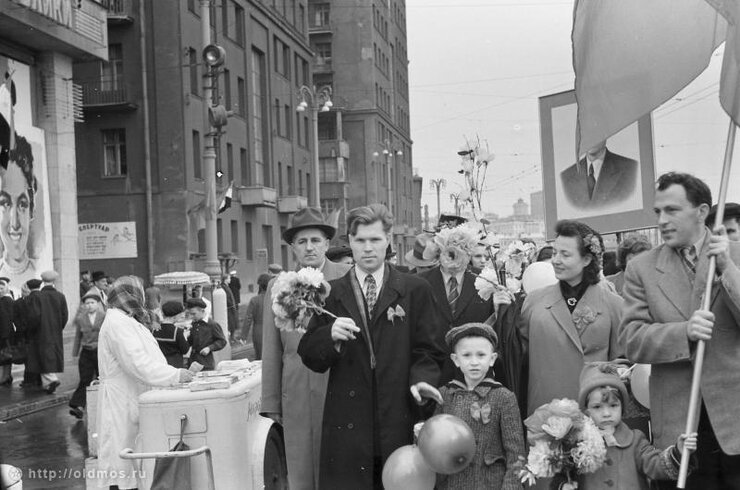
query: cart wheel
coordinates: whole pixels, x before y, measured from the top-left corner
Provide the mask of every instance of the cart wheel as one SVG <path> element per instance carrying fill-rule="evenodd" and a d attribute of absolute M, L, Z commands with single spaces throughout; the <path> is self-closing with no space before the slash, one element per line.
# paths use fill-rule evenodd
<path fill-rule="evenodd" d="M 265 444 L 264 457 L 264 488 L 267 490 L 288 490 L 287 471 L 287 465 L 283 440 L 281 432 L 277 426 L 270 427 Z"/>

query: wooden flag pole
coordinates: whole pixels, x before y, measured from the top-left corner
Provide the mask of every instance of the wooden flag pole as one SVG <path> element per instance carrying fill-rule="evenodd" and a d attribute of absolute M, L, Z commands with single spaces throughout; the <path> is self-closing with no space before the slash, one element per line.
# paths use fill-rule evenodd
<path fill-rule="evenodd" d="M 697 432 L 700 406 L 700 388 L 705 350 L 705 341 L 699 340 L 696 347 L 689 406 L 685 433 Z M 715 229 L 723 223 L 724 213 L 729 181 L 736 131 L 736 125 L 731 118 L 727 138 L 726 147 L 714 226 Z M 709 267 L 705 290 L 702 300 L 702 310 L 709 311 L 711 305 L 712 289 L 716 266 L 716 258 L 712 255 L 709 262 Z M 685 449 L 682 453 L 677 489 L 685 489 L 690 455 Z"/>

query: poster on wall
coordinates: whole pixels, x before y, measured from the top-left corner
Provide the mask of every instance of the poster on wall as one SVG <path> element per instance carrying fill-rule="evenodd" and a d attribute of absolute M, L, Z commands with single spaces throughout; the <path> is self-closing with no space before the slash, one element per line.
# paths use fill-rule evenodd
<path fill-rule="evenodd" d="M 23 283 L 32 278 L 39 278 L 41 272 L 53 268 L 52 234 L 49 201 L 44 131 L 33 126 L 31 95 L 34 85 L 31 79 L 31 70 L 28 66 L 11 59 L 0 56 L 0 277 L 9 277 L 12 291 L 19 292 Z"/>
<path fill-rule="evenodd" d="M 127 222 L 95 223 L 80 223 L 78 231 L 79 260 L 123 258 L 137 258 L 137 250 L 136 223 L 132 221 Z"/>
<path fill-rule="evenodd" d="M 545 219 L 548 239 L 554 238 L 554 227 L 557 220 L 572 219 L 584 222 L 602 234 L 639 229 L 655 225 L 652 209 L 655 177 L 653 154 L 652 123 L 649 114 L 583 154 L 578 155 L 576 149 L 576 134 L 577 106 L 573 90 L 539 98 Z"/>

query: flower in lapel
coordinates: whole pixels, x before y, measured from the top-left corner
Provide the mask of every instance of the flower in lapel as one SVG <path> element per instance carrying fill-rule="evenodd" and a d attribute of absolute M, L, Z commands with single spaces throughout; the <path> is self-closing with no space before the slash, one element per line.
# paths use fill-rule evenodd
<path fill-rule="evenodd" d="M 387 309 L 387 315 L 388 321 L 395 323 L 395 318 L 399 318 L 401 319 L 405 318 L 405 312 L 401 306 L 402 305 L 397 305 L 395 309 L 392 306 Z"/>
<path fill-rule="evenodd" d="M 470 410 L 471 410 L 471 417 L 475 420 L 482 422 L 484 425 L 489 423 L 491 420 L 491 407 L 489 403 L 484 403 L 482 406 L 476 401 L 472 403 Z"/>
<path fill-rule="evenodd" d="M 573 311 L 572 315 L 572 319 L 575 326 L 579 333 L 583 332 L 589 325 L 595 321 L 597 315 L 591 308 L 587 306 L 578 307 Z"/>

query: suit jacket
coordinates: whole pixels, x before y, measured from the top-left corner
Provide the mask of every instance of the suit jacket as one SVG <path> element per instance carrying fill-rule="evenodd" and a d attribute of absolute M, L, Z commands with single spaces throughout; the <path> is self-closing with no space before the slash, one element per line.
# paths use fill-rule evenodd
<path fill-rule="evenodd" d="M 670 247 L 662 245 L 631 260 L 627 266 L 623 293 L 626 301 L 625 313 L 620 328 L 620 339 L 625 346 L 627 357 L 634 362 L 652 364 L 650 383 L 651 420 L 656 445 L 661 448 L 675 443 L 677 436 L 684 431 L 688 409 L 695 344 L 687 339 L 687 323 L 694 311 L 700 308 L 708 271 L 707 239 L 698 257 L 695 279 L 692 284 L 681 257 Z M 712 338 L 706 342 L 706 353 L 702 371 L 701 394 L 717 439 L 723 451 L 731 455 L 740 454 L 740 434 L 737 415 L 740 404 L 740 271 L 736 264 L 740 264 L 740 243 L 730 242 L 730 251 L 733 263 L 713 286 L 710 310 L 716 315 Z"/>
<path fill-rule="evenodd" d="M 558 283 L 532 291 L 524 300 L 520 321 L 522 340 L 529 357 L 527 415 L 531 415 L 536 408 L 557 398 L 577 399 L 579 391 L 579 377 L 585 362 L 608 361 L 621 356 L 623 351 L 618 341 L 618 330 L 620 323 L 623 301 L 620 297 L 598 284 L 589 286 L 572 315 L 567 307 Z M 587 313 L 590 309 L 594 318 L 586 327 L 579 330 L 574 319 L 581 312 Z"/>
<path fill-rule="evenodd" d="M 400 272 L 386 265 L 384 279 L 373 313 L 369 311 L 367 331 L 363 326 L 361 309 L 367 309 L 363 298 L 359 305 L 352 288 L 356 279 L 354 269 L 331 283 L 332 289 L 326 303 L 326 309 L 339 317 L 351 317 L 361 329 L 354 340 L 343 342 L 338 352 L 330 335 L 334 319 L 326 315 L 313 318 L 299 345 L 298 352 L 306 366 L 317 372 L 330 371 L 323 422 L 320 473 L 320 489 L 374 489 L 373 477 L 374 457 L 380 457 L 384 462 L 395 449 L 412 442 L 413 424 L 418 421 L 417 409 L 409 391 L 410 386 L 421 381 L 437 386 L 440 372 L 439 366 L 445 353 L 438 336 L 443 327 L 428 285 L 423 279 Z M 376 368 L 371 369 L 368 331 L 376 358 Z M 400 306 L 404 315 L 390 318 L 386 311 Z"/>
<path fill-rule="evenodd" d="M 471 322 L 476 322 L 493 324 L 495 311 L 493 300 L 484 301 L 478 294 L 474 284 L 476 276 L 465 270 L 459 297 L 456 302 L 454 314 L 450 307 L 447 297 L 448 291 L 440 267 L 436 267 L 418 274 L 418 276 L 426 280 L 430 285 L 438 312 L 444 321 L 440 336 L 443 342 L 446 334 L 450 329 Z M 456 374 L 462 375 L 448 355 L 443 364 L 440 385 L 445 385 L 454 378 Z M 501 378 L 502 369 L 495 369 L 496 380 L 511 390 L 511 385 Z M 449 355 L 450 351 L 445 342 L 446 351 Z M 497 368 L 502 360 L 497 360 Z"/>
<path fill-rule="evenodd" d="M 276 413 L 282 415 L 290 488 L 299 490 L 318 488 L 318 473 L 321 438 L 321 429 L 328 374 L 312 372 L 304 365 L 297 351 L 299 342 L 304 333 L 295 331 L 289 332 L 279 330 L 275 327 L 271 293 L 274 282 L 274 278 L 269 284 L 264 299 L 262 311 L 262 404 L 261 409 L 263 414 Z M 334 263 L 326 259 L 322 268 L 325 280 L 330 281 L 341 277 L 350 269 L 350 265 Z"/>
<path fill-rule="evenodd" d="M 580 208 L 596 208 L 611 205 L 622 201 L 628 198 L 634 190 L 637 182 L 638 162 L 634 160 L 611 152 L 607 149 L 601 169 L 591 198 L 589 197 L 587 180 L 588 176 L 587 162 L 585 157 L 562 172 L 561 177 L 565 197 L 574 206 Z"/>

